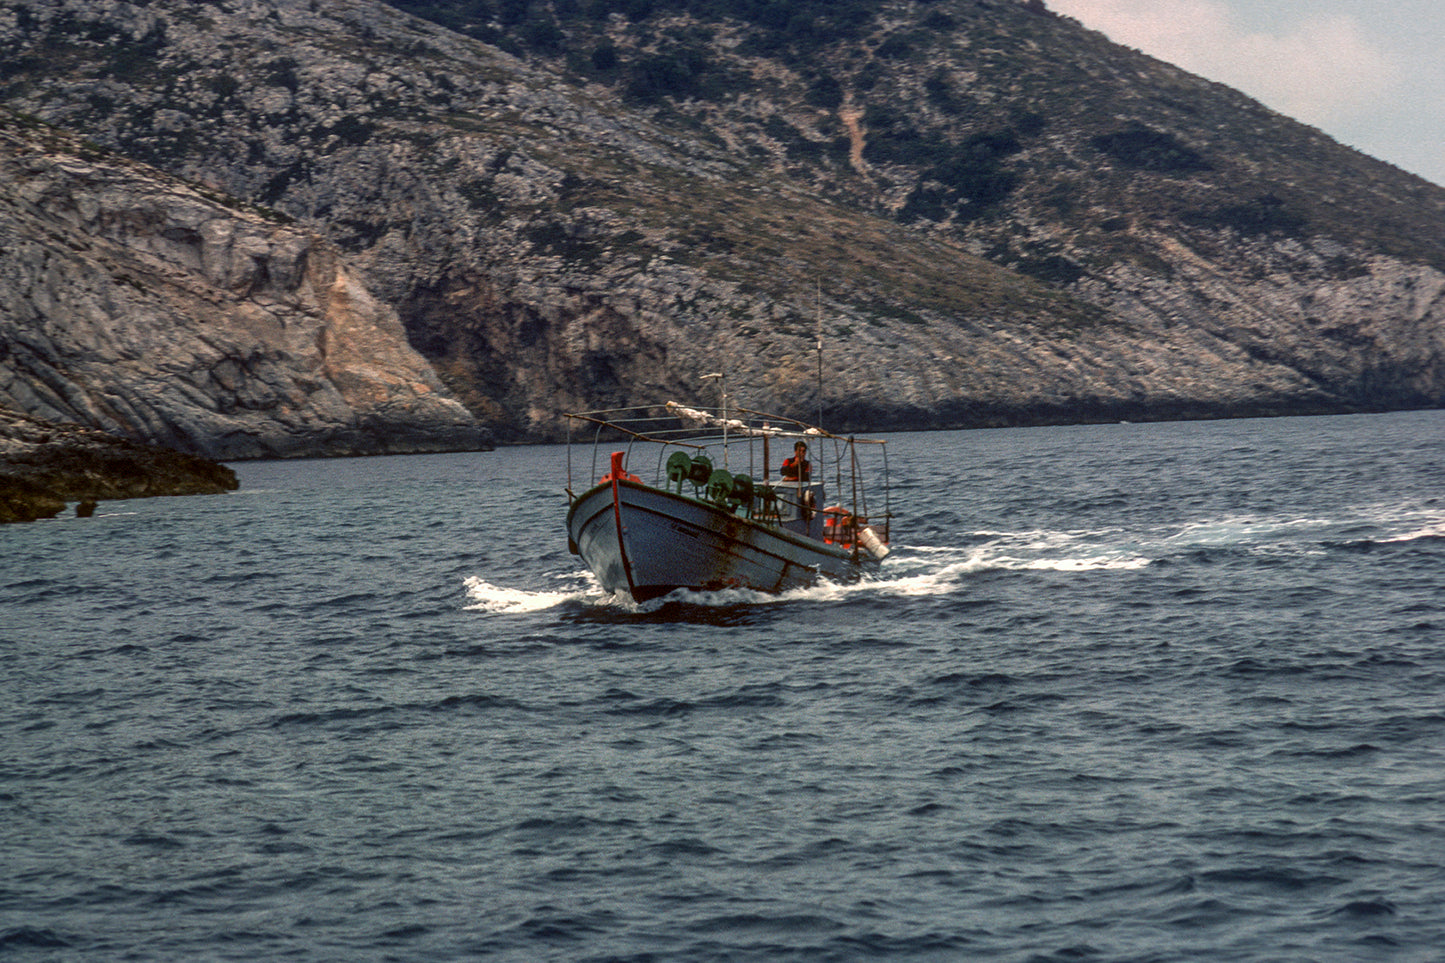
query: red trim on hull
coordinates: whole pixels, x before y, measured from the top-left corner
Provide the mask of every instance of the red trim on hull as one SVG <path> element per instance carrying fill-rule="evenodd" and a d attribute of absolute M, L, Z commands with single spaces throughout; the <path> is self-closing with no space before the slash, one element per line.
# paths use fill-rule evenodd
<path fill-rule="evenodd" d="M 611 471 L 610 475 L 619 554 L 627 580 L 629 593 L 636 597 L 636 589 L 631 562 L 628 556 L 621 513 L 620 481 L 624 476 L 623 464 L 624 452 L 611 452 Z"/>

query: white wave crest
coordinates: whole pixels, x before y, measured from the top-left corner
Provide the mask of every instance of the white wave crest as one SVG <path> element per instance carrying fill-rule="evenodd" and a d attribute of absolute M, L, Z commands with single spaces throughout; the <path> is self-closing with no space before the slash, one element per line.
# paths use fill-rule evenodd
<path fill-rule="evenodd" d="M 1421 539 L 1438 538 L 1445 538 L 1445 521 L 1431 525 L 1427 525 L 1391 536 L 1378 539 L 1381 544 L 1414 542 Z"/>
<path fill-rule="evenodd" d="M 1135 570 L 1147 567 L 1153 559 L 1142 552 L 1141 546 L 1125 538 L 1118 531 L 1029 531 L 1014 533 L 989 532 L 990 540 L 972 549 L 966 560 L 956 563 L 963 571 L 973 572 L 990 570 L 1080 572 L 1108 570 Z"/>
<path fill-rule="evenodd" d="M 518 614 L 538 612 L 553 608 L 570 601 L 586 599 L 590 593 L 584 589 L 567 591 L 532 591 L 498 586 L 478 577 L 470 577 L 465 580 L 464 585 L 468 596 L 473 602 L 465 607 L 470 611 L 481 611 L 496 614 Z"/>
<path fill-rule="evenodd" d="M 1015 567 L 1023 570 L 1038 571 L 1079 572 L 1110 570 L 1135 570 L 1144 568 L 1151 564 L 1150 559 L 1133 555 L 1125 556 L 1100 556 L 1054 559 L 1040 559 L 1024 562 L 1017 566 L 1004 565 L 1000 567 Z"/>

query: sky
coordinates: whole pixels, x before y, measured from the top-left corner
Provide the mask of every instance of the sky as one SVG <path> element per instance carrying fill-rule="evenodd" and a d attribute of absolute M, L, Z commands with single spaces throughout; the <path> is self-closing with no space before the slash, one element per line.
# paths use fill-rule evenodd
<path fill-rule="evenodd" d="M 1445 3 L 1440 0 L 1046 0 L 1049 10 L 1072 17 L 1115 41 L 1247 94 L 1272 109 L 1323 131 L 1334 139 L 1445 187 Z"/>

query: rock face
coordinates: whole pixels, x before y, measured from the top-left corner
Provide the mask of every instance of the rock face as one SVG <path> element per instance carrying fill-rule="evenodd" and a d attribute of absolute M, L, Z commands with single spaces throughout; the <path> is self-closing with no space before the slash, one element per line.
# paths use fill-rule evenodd
<path fill-rule="evenodd" d="M 76 513 L 87 515 L 98 501 L 167 495 L 218 494 L 238 488 L 236 475 L 230 468 L 204 458 L 121 439 L 104 432 L 76 425 L 50 423 L 0 408 L 0 523 L 34 520 L 56 516 L 71 501 L 81 502 Z"/>
<path fill-rule="evenodd" d="M 52 420 L 87 424 L 120 436 L 223 459 L 429 451 L 484 447 L 488 435 L 409 346 L 395 313 L 374 298 L 332 247 L 310 233 L 223 203 L 223 198 L 12 117 L 0 117 L 0 369 L 0 404 Z"/>
<path fill-rule="evenodd" d="M 69 218 L 87 246 L 115 243 L 179 269 L 205 295 L 164 311 L 181 285 L 140 292 L 95 251 L 86 302 L 145 303 L 104 314 L 126 331 L 172 317 L 184 331 L 174 369 L 111 348 L 112 323 L 89 324 L 84 303 L 41 303 L 56 287 L 31 280 L 26 329 L 48 332 L 39 346 L 8 328 L 0 339 L 33 399 L 8 390 L 26 410 L 76 411 L 88 421 L 200 448 L 195 438 L 227 436 L 240 454 L 306 451 L 330 437 L 341 450 L 398 410 L 445 402 L 417 366 L 393 381 L 342 353 L 336 313 L 387 314 L 358 291 L 395 308 L 408 340 L 445 384 L 504 440 L 556 438 L 560 410 L 677 399 L 709 401 L 701 375 L 724 369 L 738 402 L 810 419 L 820 409 L 831 428 L 951 427 L 1118 418 L 1214 417 L 1445 405 L 1445 191 L 1329 141 L 1225 88 L 1205 82 L 1014 0 L 780 0 L 739 6 L 734 17 L 704 13 L 728 6 L 667 0 L 633 4 L 473 4 L 459 24 L 492 44 L 412 18 L 374 0 L 13 0 L 0 10 L 0 99 L 45 120 L 192 181 L 271 207 L 324 235 L 346 257 L 345 267 L 305 234 L 232 214 L 228 228 L 207 227 L 209 214 L 124 215 L 100 187 L 78 189 L 73 211 L 41 173 L 17 167 L 26 215 L 5 249 L 16 250 L 25 277 L 42 278 L 40 266 L 75 258 L 44 233 Z M 241 305 L 252 349 L 216 343 L 216 305 Z M 194 398 L 187 418 L 154 419 L 155 398 Z M 102 366 L 125 392 L 87 388 Z M 47 346 L 70 338 L 76 349 L 45 362 Z M 374 403 L 347 423 L 343 410 Z"/>

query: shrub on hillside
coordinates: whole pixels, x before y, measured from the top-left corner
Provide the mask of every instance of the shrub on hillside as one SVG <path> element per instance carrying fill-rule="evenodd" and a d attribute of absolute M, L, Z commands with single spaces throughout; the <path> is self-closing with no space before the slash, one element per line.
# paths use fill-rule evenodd
<path fill-rule="evenodd" d="M 1143 125 L 1133 125 L 1126 129 L 1093 137 L 1091 143 L 1096 149 L 1131 167 L 1161 173 L 1185 173 L 1212 170 L 1211 166 L 1203 156 L 1167 132 L 1155 130 Z"/>

